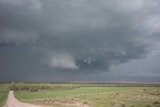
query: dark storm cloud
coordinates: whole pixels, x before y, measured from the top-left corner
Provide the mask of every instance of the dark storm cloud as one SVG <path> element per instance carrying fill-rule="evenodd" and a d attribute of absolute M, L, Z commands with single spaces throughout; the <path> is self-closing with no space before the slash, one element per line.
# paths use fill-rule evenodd
<path fill-rule="evenodd" d="M 110 67 L 111 66 L 123 63 L 129 61 L 133 59 L 137 59 L 144 58 L 147 53 L 151 51 L 151 47 L 154 43 L 150 40 L 154 35 L 160 34 L 158 28 L 160 27 L 159 18 L 160 14 L 158 10 L 160 2 L 151 0 L 120 0 L 122 1 L 114 0 L 110 1 L 104 0 L 99 1 L 97 0 L 49 0 L 45 1 L 41 0 L 0 0 L 0 44 L 6 45 L 6 49 L 8 44 L 13 44 L 17 45 L 26 44 L 35 44 L 30 47 L 31 52 L 35 57 L 39 59 L 36 63 L 47 65 L 51 69 L 55 69 L 60 68 L 69 70 L 86 71 L 88 72 L 93 71 L 109 71 Z"/>
<path fill-rule="evenodd" d="M 14 43 L 12 44 L 30 43 L 35 42 L 35 41 L 38 37 L 38 36 L 36 33 L 35 29 L 37 26 L 38 20 L 37 22 L 38 13 L 37 13 L 40 7 L 41 7 L 40 3 L 36 0 L 29 0 L 25 1 L 17 0 L 0 0 L 0 43 L 3 44 Z"/>

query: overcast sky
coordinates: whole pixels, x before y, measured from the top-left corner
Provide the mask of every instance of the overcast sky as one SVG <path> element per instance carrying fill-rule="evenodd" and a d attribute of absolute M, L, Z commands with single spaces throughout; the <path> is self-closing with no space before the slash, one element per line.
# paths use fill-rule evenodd
<path fill-rule="evenodd" d="M 48 82 L 46 81 L 55 82 L 156 82 L 160 83 L 160 4 L 160 0 L 0 0 L 0 81 L 35 81 Z"/>

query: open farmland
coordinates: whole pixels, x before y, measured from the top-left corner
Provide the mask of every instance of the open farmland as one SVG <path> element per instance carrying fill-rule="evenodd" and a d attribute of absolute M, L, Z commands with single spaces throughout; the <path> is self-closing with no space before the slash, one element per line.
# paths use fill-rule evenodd
<path fill-rule="evenodd" d="M 17 99 L 23 102 L 38 104 L 41 104 L 50 105 L 54 107 L 75 107 L 75 105 L 73 105 L 79 103 L 88 105 L 91 107 L 160 107 L 160 89 L 159 85 L 151 85 L 123 84 L 47 84 L 33 84 L 19 83 L 17 84 L 13 83 L 8 87 L 12 90 L 16 90 L 15 91 L 14 93 Z"/>
<path fill-rule="evenodd" d="M 0 107 L 2 107 L 2 104 L 3 106 L 7 98 L 8 90 L 8 85 L 2 84 L 4 85 L 0 84 Z"/>

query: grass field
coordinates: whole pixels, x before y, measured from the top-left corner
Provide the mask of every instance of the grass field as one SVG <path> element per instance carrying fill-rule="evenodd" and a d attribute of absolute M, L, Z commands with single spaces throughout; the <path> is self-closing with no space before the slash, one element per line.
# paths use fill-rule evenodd
<path fill-rule="evenodd" d="M 160 107 L 160 86 L 158 85 L 143 85 L 127 84 L 129 85 L 123 84 L 94 84 L 27 84 L 20 83 L 16 84 L 11 84 L 9 88 L 15 90 L 15 92 L 16 98 L 20 100 L 20 101 L 33 103 L 42 104 L 54 105 L 54 107 L 65 107 L 63 106 L 67 103 L 81 102 L 79 103 L 87 104 L 91 107 Z M 6 87 L 2 87 L 2 84 L 0 87 L 0 97 L 1 97 L 0 101 L 1 106 L 4 102 L 6 98 L 7 92 Z"/>
<path fill-rule="evenodd" d="M 136 85 L 116 84 L 117 85 L 107 84 L 106 86 L 102 84 L 83 84 L 79 85 L 77 84 L 67 85 L 73 87 L 69 89 L 67 87 L 65 90 L 66 85 L 59 84 L 65 87 L 61 88 L 63 87 L 59 88 L 62 90 L 49 90 L 51 91 L 46 90 L 32 91 L 22 90 L 16 91 L 16 97 L 20 100 L 26 102 L 38 103 L 49 104 L 53 104 L 56 102 L 62 103 L 79 102 L 87 104 L 94 107 L 160 107 L 160 88 L 159 86 L 149 85 L 150 86 L 144 85 Z"/>
<path fill-rule="evenodd" d="M 2 104 L 3 106 L 5 102 L 8 94 L 8 86 L 3 84 L 2 86 L 0 83 L 0 107 L 2 107 Z"/>

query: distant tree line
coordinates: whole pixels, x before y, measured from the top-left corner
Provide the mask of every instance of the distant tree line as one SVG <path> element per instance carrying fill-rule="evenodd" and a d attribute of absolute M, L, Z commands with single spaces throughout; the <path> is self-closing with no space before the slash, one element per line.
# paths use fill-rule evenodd
<path fill-rule="evenodd" d="M 56 83 L 19 83 L 11 82 L 13 83 L 9 84 L 9 89 L 12 90 L 16 91 L 23 90 L 35 91 L 44 90 L 51 90 L 55 91 L 60 90 L 67 90 L 83 87 L 160 87 L 160 84 L 144 84 L 128 83 L 113 83 L 115 84 L 111 83 L 60 83 L 62 84 Z"/>

